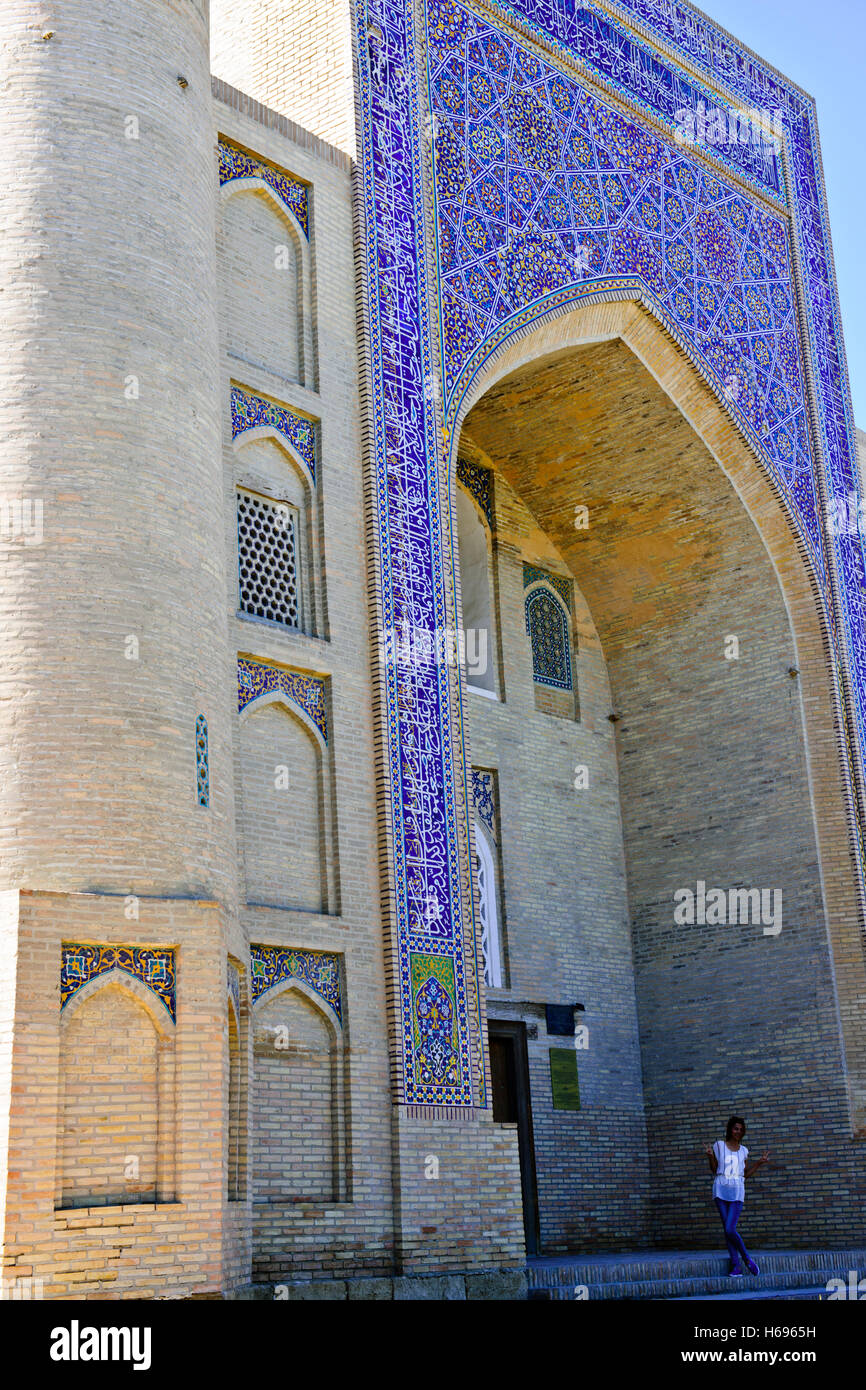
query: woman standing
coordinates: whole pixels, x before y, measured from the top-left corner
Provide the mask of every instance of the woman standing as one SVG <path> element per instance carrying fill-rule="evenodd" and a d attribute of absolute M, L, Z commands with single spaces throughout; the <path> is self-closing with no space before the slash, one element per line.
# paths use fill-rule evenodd
<path fill-rule="evenodd" d="M 747 1165 L 748 1149 L 741 1143 L 746 1131 L 745 1121 L 740 1116 L 731 1116 L 727 1124 L 724 1141 L 719 1140 L 705 1149 L 713 1177 L 713 1197 L 724 1227 L 726 1242 L 731 1261 L 730 1276 L 743 1275 L 740 1257 L 744 1260 L 750 1274 L 757 1275 L 761 1271 L 751 1258 L 737 1229 L 737 1223 L 744 1201 L 744 1181 L 770 1160 L 766 1150 L 759 1159 Z"/>

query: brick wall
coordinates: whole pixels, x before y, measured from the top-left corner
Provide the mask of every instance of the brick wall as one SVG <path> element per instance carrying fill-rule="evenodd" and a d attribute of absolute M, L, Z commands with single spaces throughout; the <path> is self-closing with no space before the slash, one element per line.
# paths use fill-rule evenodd
<path fill-rule="evenodd" d="M 401 1272 L 406 1275 L 522 1266 L 525 1258 L 516 1126 L 495 1124 L 488 1118 L 454 1121 L 405 1116 L 400 1109 L 396 1114 L 397 1178 L 395 1209 L 397 1251 Z"/>
<path fill-rule="evenodd" d="M 615 739 L 608 717 L 611 707 L 609 677 L 599 636 L 581 590 L 574 591 L 577 642 L 572 671 L 581 706 L 581 721 L 574 721 L 572 696 L 546 709 L 533 676 L 531 644 L 525 629 L 523 563 L 568 578 L 566 562 L 502 473 L 495 472 L 495 565 L 504 698 L 499 704 L 469 693 L 469 740 L 474 764 L 496 769 L 498 776 L 499 847 L 502 870 L 501 928 L 509 965 L 508 989 L 488 991 L 488 1017 L 526 1023 L 542 1250 L 636 1248 L 646 1237 L 646 1140 Z M 583 1110 L 576 1113 L 554 1110 L 547 1050 L 566 1041 L 546 1036 L 544 1003 L 585 1003 L 590 1046 L 577 1054 Z M 460 451 L 490 465 L 499 461 L 479 449 L 469 416 Z M 576 768 L 588 769 L 589 790 L 575 790 Z"/>
<path fill-rule="evenodd" d="M 133 980 L 134 1004 L 124 980 L 93 983 L 61 1013 L 59 1005 L 60 942 L 88 940 L 120 945 L 129 941 L 130 925 L 118 910 L 118 900 L 98 894 L 20 893 L 13 904 L 19 952 L 12 983 L 16 998 L 16 1043 L 8 1082 L 16 1098 L 9 1120 L 9 1180 L 3 1260 L 5 1278 L 41 1277 L 47 1298 L 183 1297 L 218 1290 L 223 1279 L 220 1218 L 225 1188 L 223 1126 L 224 1089 L 223 1046 L 225 1010 L 221 940 L 225 933 L 225 916 L 215 903 L 141 899 L 136 934 L 141 942 L 177 948 L 178 1016 L 173 1035 L 170 1022 L 161 1031 L 156 1069 L 159 1086 L 159 1131 L 154 1145 L 154 1023 L 143 1020 L 142 990 L 152 998 L 153 1016 L 165 1006 Z M 139 1155 L 139 1183 L 123 1179 L 128 1156 Z M 74 1206 L 54 1210 L 63 1199 L 64 1178 Z M 152 1201 L 154 1147 L 156 1152 L 158 1202 Z M 66 1120 L 84 1126 L 75 1145 Z M 171 1037 L 174 1066 L 164 1047 Z M 90 1193 L 96 1203 L 80 1206 Z"/>
<path fill-rule="evenodd" d="M 217 301 L 212 103 L 204 7 L 143 0 L 122 26 L 97 6 L 67 0 L 49 43 L 31 5 L 15 0 L 0 13 L 0 73 L 9 98 L 2 110 L 4 311 L 1 323 L 6 494 L 41 500 L 45 521 L 40 545 L 6 547 L 0 563 L 4 680 L 0 838 L 10 937 L 2 982 L 6 1024 L 14 1038 L 0 1082 L 9 1129 L 3 1273 L 42 1277 L 48 1297 L 180 1295 L 220 1287 L 221 1272 L 224 956 L 237 901 L 231 737 L 232 673 L 226 637 Z M 176 1155 L 170 1201 L 146 1202 L 153 1186 L 153 1035 L 105 994 L 62 1021 L 59 1003 L 62 942 L 173 946 L 178 960 Z M 208 717 L 211 805 L 197 805 L 195 731 L 198 714 Z M 119 1149 L 140 1149 L 140 1176 L 125 1202 Z M 144 1107 L 138 1119 L 119 1104 L 118 1075 Z M 80 1142 L 57 1142 L 64 1101 Z M 157 1141 L 157 1167 L 170 1157 L 176 1136 L 172 1128 Z M 66 1181 L 68 1197 L 98 1204 L 54 1213 Z M 83 1089 L 90 1082 L 95 1105 L 87 1118 Z"/>
<path fill-rule="evenodd" d="M 354 115 L 352 92 L 350 6 L 342 0 L 211 0 L 211 58 L 213 74 L 274 110 L 290 118 L 351 155 L 354 151 Z"/>
<path fill-rule="evenodd" d="M 330 1025 L 314 1005 L 294 992 L 284 992 L 275 999 L 265 999 L 255 1011 L 254 1078 L 250 1116 L 254 1201 L 270 1203 L 298 1199 L 325 1202 L 335 1201 L 337 1195 L 340 1116 L 337 1103 L 335 1040 Z"/>
<path fill-rule="evenodd" d="M 327 850 L 321 804 L 322 794 L 319 752 L 313 737 L 286 709 L 272 704 L 250 714 L 240 725 L 238 756 L 241 778 L 240 804 L 246 893 L 248 901 L 313 912 L 322 912 L 325 895 L 324 857 Z"/>
<path fill-rule="evenodd" d="M 74 1013 L 68 1005 L 61 1020 L 60 1051 L 60 1093 L 61 1107 L 58 1146 L 60 1208 L 157 1200 L 157 1171 L 160 1122 L 159 1105 L 159 1036 L 147 1012 L 117 983 L 93 993 Z M 162 1117 L 164 1128 L 174 1130 L 173 1103 L 170 1112 Z"/>
<path fill-rule="evenodd" d="M 344 156 L 272 112 L 260 112 L 244 97 L 220 87 L 214 117 L 222 135 L 309 185 L 312 235 L 304 253 L 311 291 L 302 326 L 319 371 L 315 379 L 290 382 L 280 370 L 280 335 L 291 331 L 268 279 L 274 251 L 267 239 L 249 244 L 248 294 L 242 307 L 222 295 L 223 388 L 226 405 L 232 380 L 314 420 L 318 437 L 316 487 L 296 496 L 298 473 L 281 441 L 272 438 L 232 443 L 227 408 L 224 417 L 225 543 L 230 579 L 226 600 L 234 651 L 327 679 L 329 691 L 328 750 L 317 749 L 319 796 L 316 831 L 316 785 L 311 736 L 281 707 L 253 710 L 236 724 L 234 739 L 247 883 L 235 953 L 247 967 L 249 941 L 333 952 L 345 962 L 343 1041 L 330 1114 L 333 1137 L 342 1154 L 331 1197 L 321 1163 L 300 1171 L 301 1150 L 283 1155 L 291 1169 L 291 1200 L 256 1200 L 249 1189 L 250 1271 L 259 1279 L 353 1272 L 372 1274 L 393 1270 L 391 1103 L 375 827 L 370 659 L 364 564 L 363 493 L 354 315 L 354 253 L 350 172 Z M 308 542 L 303 566 L 307 611 L 315 616 L 300 632 L 239 616 L 232 580 L 236 564 L 236 522 L 232 493 L 236 483 L 307 506 Z M 249 1043 L 244 1058 L 251 1097 L 262 1079 L 261 1062 L 279 1066 L 277 1088 L 287 1078 L 281 1102 L 269 1106 L 268 1123 L 290 1145 L 324 1133 L 324 1084 L 310 1057 L 254 1057 Z M 241 312 L 254 347 L 252 366 L 231 353 L 232 316 Z M 245 1249 L 239 1223 L 236 1238 L 226 1233 L 226 1258 L 240 1271 Z M 225 192 L 222 207 L 240 216 L 252 195 Z M 218 245 L 223 275 L 232 273 L 225 226 L 218 226 Z M 251 1007 L 250 1032 L 256 1032 L 272 1007 L 266 998 Z M 289 789 L 277 791 L 273 785 L 275 764 L 289 764 Z M 256 862 L 265 873 L 260 894 L 249 874 Z M 310 1007 L 288 996 L 294 1011 Z"/>

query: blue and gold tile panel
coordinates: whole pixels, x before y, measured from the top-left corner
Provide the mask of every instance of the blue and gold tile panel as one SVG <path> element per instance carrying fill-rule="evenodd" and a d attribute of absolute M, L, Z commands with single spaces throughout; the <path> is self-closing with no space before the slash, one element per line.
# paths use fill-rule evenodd
<path fill-rule="evenodd" d="M 343 1010 L 340 958 L 335 954 L 316 951 L 254 944 L 250 948 L 252 1001 L 256 1002 L 268 991 L 283 982 L 295 979 L 303 982 L 331 1008 L 342 1026 Z"/>
<path fill-rule="evenodd" d="M 238 710 L 241 711 L 254 700 L 270 692 L 279 691 L 290 701 L 302 709 L 318 730 L 324 742 L 328 742 L 327 704 L 326 704 L 325 680 L 243 657 L 238 657 Z"/>
<path fill-rule="evenodd" d="M 474 813 L 489 831 L 494 843 L 498 843 L 498 830 L 496 809 L 495 774 L 491 771 L 472 768 L 472 805 Z"/>
<path fill-rule="evenodd" d="M 298 221 L 305 235 L 309 240 L 309 191 L 307 186 L 299 180 L 225 141 L 219 140 L 219 180 L 221 185 L 238 179 L 259 178 L 271 189 Z"/>
<path fill-rule="evenodd" d="M 204 715 L 199 715 L 196 720 L 195 737 L 197 785 L 197 800 L 199 805 L 205 808 L 209 806 L 209 763 L 208 730 L 207 721 Z"/>
<path fill-rule="evenodd" d="M 505 0 L 514 17 L 545 34 L 543 58 L 517 35 L 503 3 L 492 0 L 481 13 L 453 0 L 426 0 L 426 92 L 419 91 L 414 8 L 409 0 L 365 0 L 356 7 L 362 145 L 360 163 L 366 219 L 366 317 L 370 338 L 379 613 L 384 630 L 445 625 L 450 572 L 438 502 L 444 455 L 473 375 L 515 334 L 545 316 L 585 302 L 636 298 L 646 305 L 722 401 L 790 510 L 815 566 L 840 668 L 850 665 L 859 706 L 859 749 L 866 743 L 866 635 L 859 601 L 866 584 L 860 537 L 835 537 L 843 601 L 834 607 L 816 474 L 822 466 L 831 497 L 856 489 L 850 408 L 812 102 L 688 5 L 672 0 L 621 0 L 615 10 L 635 23 L 631 33 L 604 7 L 585 0 Z M 398 1100 L 410 1103 L 487 1104 L 482 1048 L 464 1063 L 479 1009 L 467 986 L 477 972 L 463 918 L 453 758 L 458 721 L 442 672 L 389 670 L 383 696 L 391 820 L 395 946 L 400 964 Z M 783 110 L 788 178 L 770 148 L 704 151 L 675 141 L 669 106 L 704 101 L 704 84 L 752 107 Z M 434 232 L 426 237 L 425 177 L 433 148 Z M 807 422 L 805 354 L 816 384 L 815 435 Z M 441 362 L 442 397 L 428 388 Z M 427 969 L 425 954 L 444 962 Z"/>
<path fill-rule="evenodd" d="M 741 108 L 721 99 L 717 87 L 709 87 L 658 54 L 617 19 L 590 0 L 566 7 L 540 0 L 505 0 L 505 7 L 534 29 L 556 36 L 588 70 L 641 109 L 675 129 L 682 122 L 681 112 L 699 112 L 702 104 L 706 112 L 720 111 L 727 129 L 738 127 Z M 702 146 L 736 175 L 767 196 L 782 200 L 785 189 L 782 151 L 772 139 L 762 140 L 756 130 L 751 138 L 715 143 L 709 122 L 710 137 Z M 767 90 L 751 109 L 765 112 L 764 123 L 772 136 L 772 112 L 780 105 Z"/>
<path fill-rule="evenodd" d="M 690 345 L 784 488 L 813 547 L 820 549 L 802 359 L 799 347 L 792 261 L 786 219 L 694 156 L 696 151 L 612 106 L 454 0 L 432 0 L 428 7 L 430 97 L 435 115 L 434 170 L 445 396 L 450 420 L 484 354 L 532 317 L 530 305 L 564 303 L 580 285 L 610 295 L 630 282 L 644 286 L 666 328 Z"/>
<path fill-rule="evenodd" d="M 494 530 L 493 480 L 492 471 L 458 456 L 457 467 L 457 479 L 476 501 L 484 514 L 490 529 Z"/>
<path fill-rule="evenodd" d="M 543 582 L 551 586 L 560 596 L 568 612 L 572 612 L 572 581 L 564 577 L 555 575 L 535 566 L 524 563 L 523 568 L 523 585 L 524 589 L 537 582 Z"/>
<path fill-rule="evenodd" d="M 412 952 L 410 965 L 413 1008 L 413 1034 L 415 1073 L 419 1085 L 430 1089 L 431 1099 L 445 1101 L 461 1083 L 461 1059 L 458 1048 L 457 1015 L 457 992 L 453 959 L 447 956 Z"/>
<path fill-rule="evenodd" d="M 298 454 L 308 470 L 312 483 L 316 482 L 316 452 L 315 429 L 313 422 L 297 413 L 237 386 L 231 386 L 231 419 L 233 439 L 253 428 L 269 426 L 281 434 Z"/>
<path fill-rule="evenodd" d="M 419 103 L 413 8 L 406 0 L 376 0 L 356 6 L 363 149 L 361 172 L 366 220 L 366 311 L 374 387 L 372 408 L 376 543 L 380 561 L 377 620 L 386 632 L 418 627 L 431 631 L 449 625 L 437 441 L 441 440 L 431 343 L 427 270 L 423 252 L 424 205 L 420 155 L 424 119 Z M 401 1103 L 465 1107 L 486 1103 L 482 1048 L 474 1076 L 470 1057 L 471 1031 L 480 1029 L 477 993 L 467 999 L 467 979 L 477 980 L 476 942 L 463 913 L 450 688 L 446 664 L 395 663 L 386 667 L 382 698 L 386 726 L 387 787 L 393 828 L 394 942 L 400 978 L 394 978 L 399 1056 L 396 1097 Z M 453 992 L 439 979 L 450 1002 L 452 1035 L 439 1016 L 436 1042 L 430 1031 L 432 984 L 420 1004 L 426 1020 L 419 1033 L 418 992 L 427 980 L 413 976 L 412 959 L 419 951 L 451 964 Z"/>
<path fill-rule="evenodd" d="M 62 948 L 61 975 L 61 1009 L 89 981 L 112 970 L 116 969 L 137 979 L 153 992 L 165 1007 L 172 1020 L 176 1022 L 176 976 L 174 948 L 144 948 L 120 946 L 102 946 L 67 942 Z"/>

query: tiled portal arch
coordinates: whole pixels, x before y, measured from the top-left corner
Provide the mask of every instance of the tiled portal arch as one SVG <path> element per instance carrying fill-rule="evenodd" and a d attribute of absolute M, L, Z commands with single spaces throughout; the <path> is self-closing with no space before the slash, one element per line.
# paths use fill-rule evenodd
<path fill-rule="evenodd" d="M 376 485 L 379 620 L 384 628 L 453 626 L 453 551 L 447 536 L 453 450 L 464 391 L 478 365 L 534 319 L 584 300 L 643 299 L 714 389 L 789 510 L 816 575 L 834 641 L 831 662 L 838 685 L 851 788 L 860 789 L 866 713 L 866 640 L 859 596 L 866 586 L 861 538 L 825 533 L 826 498 L 858 493 L 850 409 L 812 101 L 685 6 L 662 0 L 628 0 L 624 6 L 528 0 L 476 8 L 451 0 L 377 0 L 358 7 L 371 380 L 370 414 Z M 471 921 L 460 700 L 456 674 L 441 667 L 412 670 L 393 662 L 383 672 L 380 736 L 390 805 L 391 974 L 398 987 L 395 1087 L 399 1101 L 467 1108 L 486 1104 L 477 955 Z M 778 153 L 684 147 L 676 139 L 677 118 L 703 101 L 731 110 L 743 104 L 779 112 L 785 136 Z M 419 1073 L 416 999 L 430 977 L 451 991 L 454 1025 L 441 1078 Z M 849 809 L 862 856 L 861 810 L 849 790 Z"/>
<path fill-rule="evenodd" d="M 584 303 L 565 313 L 551 313 L 501 345 L 476 376 L 458 414 L 449 467 L 452 473 L 462 424 L 473 408 L 506 379 L 522 374 L 529 366 L 618 339 L 653 377 L 725 473 L 767 551 L 783 595 L 797 655 L 797 679 L 808 720 L 804 739 L 816 801 L 822 808 L 814 823 L 824 875 L 824 898 L 850 1086 L 850 1113 L 855 1131 L 866 1130 L 866 1073 L 861 1002 L 866 985 L 866 955 L 863 950 L 863 911 L 860 885 L 852 870 L 849 846 L 857 839 L 856 806 L 847 758 L 839 756 L 839 704 L 822 597 L 822 583 L 771 475 L 763 469 L 710 388 L 652 316 L 639 303 Z"/>

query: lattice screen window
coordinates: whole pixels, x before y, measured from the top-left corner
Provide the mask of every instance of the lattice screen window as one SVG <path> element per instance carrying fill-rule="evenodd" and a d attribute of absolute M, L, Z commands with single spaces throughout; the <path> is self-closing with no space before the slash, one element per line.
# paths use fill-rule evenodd
<path fill-rule="evenodd" d="M 572 690 L 569 626 L 565 608 L 555 595 L 546 588 L 538 587 L 530 591 L 525 600 L 526 630 L 530 637 L 533 661 L 533 677 L 536 683 L 562 690 Z"/>
<path fill-rule="evenodd" d="M 237 502 L 240 607 L 243 612 L 294 627 L 301 627 L 298 541 L 299 521 L 296 511 L 287 505 L 238 489 Z"/>

